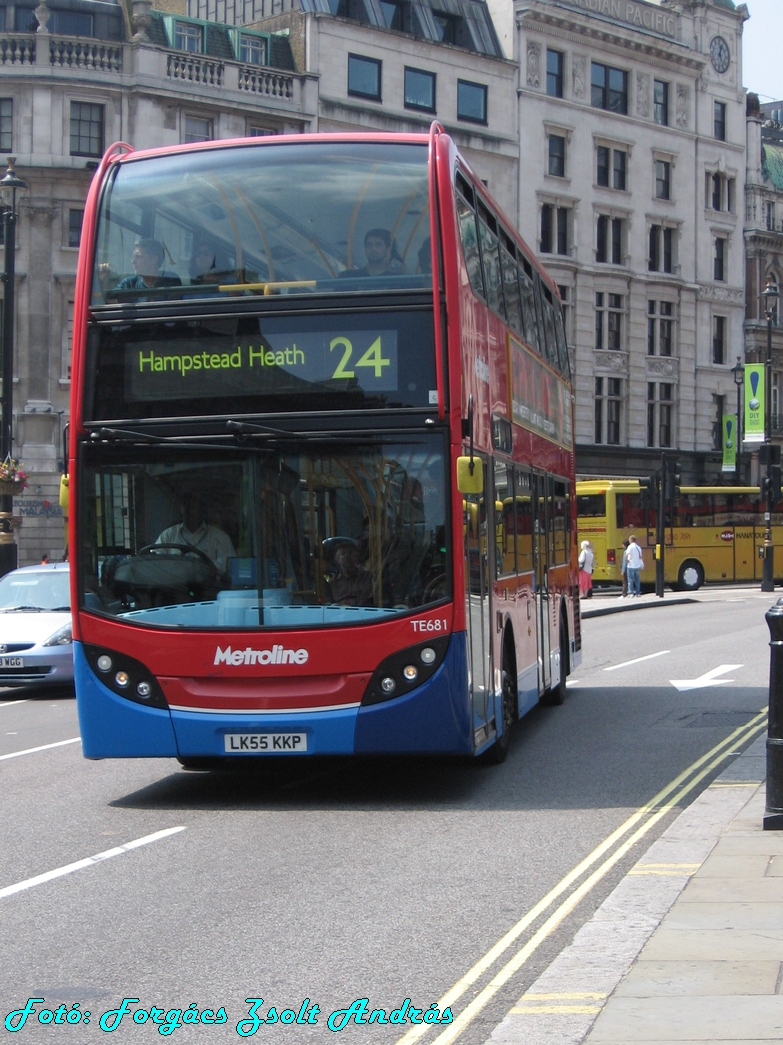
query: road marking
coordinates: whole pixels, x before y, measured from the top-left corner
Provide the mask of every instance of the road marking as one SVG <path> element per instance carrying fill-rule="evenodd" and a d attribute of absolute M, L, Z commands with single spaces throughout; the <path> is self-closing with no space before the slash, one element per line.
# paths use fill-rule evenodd
<path fill-rule="evenodd" d="M 8 701 L 0 703 L 0 707 L 4 707 L 11 706 L 21 703 L 26 702 L 28 698 L 18 699 L 19 700 Z"/>
<path fill-rule="evenodd" d="M 631 660 L 620 664 L 605 668 L 604 671 L 612 671 L 646 661 L 670 653 L 670 650 L 664 650 L 658 652 Z"/>
<path fill-rule="evenodd" d="M 185 826 L 179 826 L 159 831 L 75 862 L 27 879 L 10 886 L 0 889 L 0 899 L 4 898 L 90 866 L 160 840 L 171 835 L 185 830 Z"/>
<path fill-rule="evenodd" d="M 458 1037 L 510 979 L 558 927 L 579 903 L 640 840 L 715 768 L 732 754 L 726 749 L 749 740 L 766 729 L 767 708 L 762 708 L 750 723 L 738 728 L 679 774 L 645 805 L 640 807 L 618 827 L 536 904 L 438 1000 L 438 1008 L 452 1007 L 502 957 L 528 928 L 636 825 L 649 818 L 612 853 L 568 896 L 531 937 L 473 998 L 451 1025 L 434 1039 L 431 1045 L 448 1045 Z M 411 1045 L 431 1029 L 427 1024 L 410 1029 L 395 1045 Z"/>
<path fill-rule="evenodd" d="M 0 755 L 0 760 L 5 760 L 41 751 L 68 745 L 79 742 L 81 738 L 77 737 L 66 740 L 36 747 L 6 754 Z"/>
<path fill-rule="evenodd" d="M 715 677 L 730 671 L 735 671 L 744 666 L 741 664 L 734 664 L 732 665 L 721 665 L 707 672 L 695 679 L 683 680 L 670 680 L 671 684 L 680 691 L 686 691 L 698 688 L 705 688 L 730 683 L 736 681 L 733 679 L 719 679 Z"/>

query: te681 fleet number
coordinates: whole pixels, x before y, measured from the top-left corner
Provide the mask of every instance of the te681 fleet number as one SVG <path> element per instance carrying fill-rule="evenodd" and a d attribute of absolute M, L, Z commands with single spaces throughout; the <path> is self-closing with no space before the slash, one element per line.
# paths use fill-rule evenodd
<path fill-rule="evenodd" d="M 446 632 L 447 628 L 447 619 L 415 619 L 411 621 L 413 632 L 423 633 L 426 632 Z"/>

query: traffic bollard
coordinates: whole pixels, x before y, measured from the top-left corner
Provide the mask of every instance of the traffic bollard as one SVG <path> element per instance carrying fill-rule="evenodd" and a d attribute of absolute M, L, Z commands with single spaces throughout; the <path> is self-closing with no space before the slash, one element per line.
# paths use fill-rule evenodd
<path fill-rule="evenodd" d="M 766 747 L 766 805 L 763 823 L 763 830 L 783 830 L 783 599 L 779 599 L 765 615 L 770 632 L 770 669 L 768 731 Z"/>

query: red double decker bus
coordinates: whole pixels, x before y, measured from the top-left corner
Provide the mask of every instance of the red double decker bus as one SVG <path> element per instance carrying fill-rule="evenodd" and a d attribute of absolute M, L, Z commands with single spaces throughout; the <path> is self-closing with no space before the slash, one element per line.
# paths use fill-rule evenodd
<path fill-rule="evenodd" d="M 279 754 L 431 753 L 505 756 L 512 724 L 541 699 L 562 700 L 567 672 L 580 660 L 571 394 L 558 292 L 437 124 L 428 135 L 320 135 L 212 142 L 138 153 L 122 143 L 109 148 L 94 179 L 85 211 L 75 314 L 69 480 L 76 689 L 84 753 L 88 758 L 175 756 L 187 767 Z"/>

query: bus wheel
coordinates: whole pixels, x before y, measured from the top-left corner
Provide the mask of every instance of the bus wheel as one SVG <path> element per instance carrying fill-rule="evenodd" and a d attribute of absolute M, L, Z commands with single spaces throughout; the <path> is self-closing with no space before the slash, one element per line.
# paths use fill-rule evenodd
<path fill-rule="evenodd" d="M 502 679 L 502 702 L 503 730 L 502 734 L 495 742 L 481 757 L 482 762 L 489 765 L 498 765 L 503 763 L 507 756 L 510 744 L 511 734 L 518 717 L 518 702 L 515 659 L 507 643 L 504 644 Z"/>
<path fill-rule="evenodd" d="M 543 701 L 547 706 L 560 706 L 565 702 L 567 678 L 569 671 L 569 654 L 568 631 L 565 620 L 561 618 L 560 633 L 560 661 L 561 671 L 559 684 L 550 688 Z"/>
<path fill-rule="evenodd" d="M 678 579 L 678 589 L 682 591 L 695 591 L 699 589 L 704 582 L 704 571 L 702 565 L 696 560 L 689 559 L 683 562 L 679 570 Z"/>

